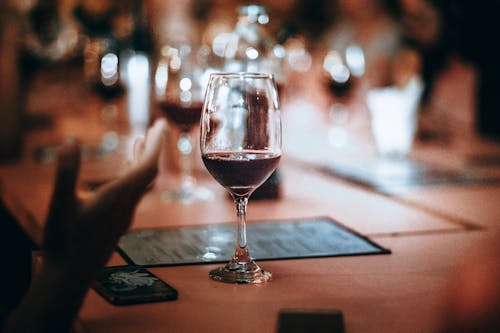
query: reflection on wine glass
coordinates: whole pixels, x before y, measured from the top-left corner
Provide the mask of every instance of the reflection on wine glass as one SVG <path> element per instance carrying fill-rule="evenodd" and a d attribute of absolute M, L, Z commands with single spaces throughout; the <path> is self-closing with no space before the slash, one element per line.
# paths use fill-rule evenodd
<path fill-rule="evenodd" d="M 234 256 L 226 265 L 210 272 L 210 277 L 215 280 L 232 283 L 260 283 L 271 279 L 271 273 L 263 270 L 251 258 L 247 244 L 246 225 L 246 206 L 251 193 L 266 180 L 276 168 L 280 160 L 282 147 L 281 138 L 281 120 L 276 86 L 272 75 L 251 73 L 216 73 L 211 75 L 207 89 L 201 120 L 201 128 L 200 145 L 203 162 L 212 176 L 229 191 L 236 205 L 238 220 L 237 242 Z"/>
<path fill-rule="evenodd" d="M 199 123 L 202 108 L 203 78 L 202 69 L 197 65 L 196 56 L 189 45 L 183 45 L 178 48 L 167 46 L 162 49 L 162 57 L 159 62 L 155 74 L 155 87 L 157 107 L 166 118 L 170 124 L 178 128 L 180 132 L 177 142 L 177 149 L 180 155 L 181 183 L 178 188 L 166 190 L 163 194 L 167 200 L 181 200 L 184 204 L 199 200 L 209 200 L 212 196 L 212 192 L 206 188 L 198 185 L 192 173 L 193 144 L 192 131 Z"/>

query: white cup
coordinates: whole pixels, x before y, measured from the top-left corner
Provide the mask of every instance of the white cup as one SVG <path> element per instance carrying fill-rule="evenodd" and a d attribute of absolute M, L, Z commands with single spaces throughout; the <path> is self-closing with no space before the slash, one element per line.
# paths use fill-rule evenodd
<path fill-rule="evenodd" d="M 418 106 L 423 89 L 422 81 L 417 77 L 413 77 L 404 88 L 390 87 L 370 90 L 367 95 L 366 100 L 370 115 L 372 131 L 377 149 L 380 155 L 384 157 L 401 157 L 407 155 L 411 149 L 417 127 L 418 110 Z"/>

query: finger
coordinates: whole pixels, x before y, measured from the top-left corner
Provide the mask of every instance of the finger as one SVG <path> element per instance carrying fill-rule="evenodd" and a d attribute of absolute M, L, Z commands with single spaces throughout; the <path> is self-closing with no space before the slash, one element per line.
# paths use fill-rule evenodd
<path fill-rule="evenodd" d="M 159 156 L 164 143 L 166 139 L 166 121 L 163 119 L 158 119 L 154 124 L 148 131 L 145 138 L 144 143 L 144 148 L 140 157 L 141 162 L 139 163 L 156 167 Z"/>
<path fill-rule="evenodd" d="M 142 150 L 133 163 L 131 168 L 116 180 L 102 187 L 98 194 L 105 198 L 120 198 L 125 201 L 121 204 L 128 205 L 135 205 L 143 194 L 149 184 L 153 181 L 158 169 L 158 160 L 166 135 L 166 124 L 165 120 L 158 120 L 148 131 L 143 143 L 136 143 L 137 146 L 142 146 L 142 148 L 137 147 L 137 151 Z"/>
<path fill-rule="evenodd" d="M 123 180 L 124 182 L 133 184 L 135 183 L 139 184 L 140 183 L 146 186 L 153 180 L 157 173 L 158 167 L 158 159 L 166 137 L 166 123 L 164 119 L 156 121 L 152 127 L 147 132 L 142 146 L 142 150 L 140 156 L 137 156 L 137 160 L 134 167 L 133 167 L 124 175 Z"/>
<path fill-rule="evenodd" d="M 79 171 L 80 163 L 80 149 L 79 145 L 74 138 L 69 138 L 60 146 L 59 150 L 54 190 L 53 194 L 52 203 L 64 207 L 67 202 L 75 199 L 75 189 Z"/>
<path fill-rule="evenodd" d="M 156 121 L 152 127 L 148 130 L 144 139 L 137 139 L 134 145 L 134 160 L 130 163 L 132 168 L 128 169 L 129 173 L 134 172 L 134 169 L 147 169 L 151 172 L 152 171 L 156 172 L 158 164 L 158 160 L 161 150 L 166 139 L 166 121 L 163 119 Z"/>
<path fill-rule="evenodd" d="M 137 163 L 142 155 L 145 146 L 144 141 L 145 143 L 145 139 L 140 137 L 135 140 L 133 148 L 133 154 L 131 164 L 132 166 L 136 164 L 138 164 Z"/>

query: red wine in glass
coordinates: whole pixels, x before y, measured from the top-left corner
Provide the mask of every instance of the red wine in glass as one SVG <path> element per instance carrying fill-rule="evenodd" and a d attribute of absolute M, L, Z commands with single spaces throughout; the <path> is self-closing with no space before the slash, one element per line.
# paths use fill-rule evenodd
<path fill-rule="evenodd" d="M 195 125 L 199 124 L 201 113 L 202 103 L 193 103 L 189 105 L 185 106 L 179 103 L 165 101 L 159 102 L 159 107 L 163 115 L 165 115 L 168 120 L 172 122 L 182 130 L 186 132 L 192 129 Z"/>
<path fill-rule="evenodd" d="M 239 196 L 248 195 L 256 188 L 262 184 L 271 174 L 276 168 L 280 159 L 280 155 L 258 151 L 247 150 L 238 153 L 230 152 L 216 152 L 203 155 L 202 159 L 207 169 L 215 179 L 232 193 Z"/>

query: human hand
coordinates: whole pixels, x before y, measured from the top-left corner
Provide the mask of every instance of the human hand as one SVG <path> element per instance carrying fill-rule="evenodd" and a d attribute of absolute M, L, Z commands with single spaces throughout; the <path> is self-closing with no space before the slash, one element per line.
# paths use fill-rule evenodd
<path fill-rule="evenodd" d="M 80 164 L 80 148 L 75 142 L 68 142 L 61 147 L 59 157 L 54 191 L 45 228 L 43 248 L 45 264 L 54 266 L 63 271 L 90 284 L 95 276 L 105 264 L 111 255 L 121 235 L 125 233 L 131 222 L 135 208 L 148 186 L 153 180 L 157 174 L 158 160 L 162 145 L 165 140 L 165 120 L 159 120 L 149 129 L 145 138 L 136 140 L 134 147 L 134 157 L 128 169 L 124 174 L 114 181 L 102 186 L 92 195 L 84 199 L 77 196 L 75 188 Z"/>

